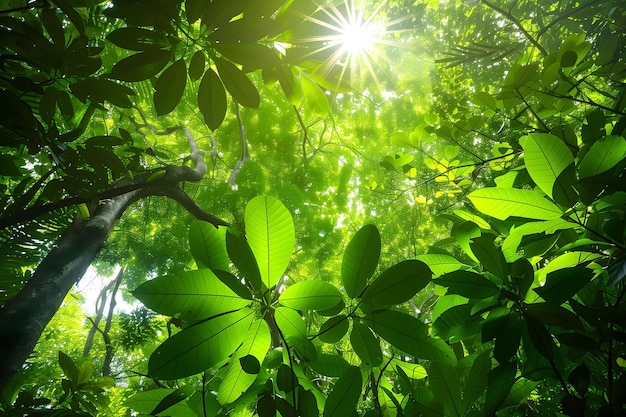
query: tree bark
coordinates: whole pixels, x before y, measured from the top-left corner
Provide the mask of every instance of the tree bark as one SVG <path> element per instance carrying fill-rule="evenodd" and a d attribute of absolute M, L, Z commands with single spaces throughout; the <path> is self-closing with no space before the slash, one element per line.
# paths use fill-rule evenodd
<path fill-rule="evenodd" d="M 190 157 L 196 167 L 178 166 L 168 166 L 164 175 L 156 181 L 148 181 L 147 177 L 137 176 L 111 189 L 130 186 L 132 190 L 115 196 L 99 204 L 93 211 L 89 219 L 76 219 L 61 236 L 54 247 L 42 261 L 33 275 L 18 294 L 0 309 L 0 394 L 4 390 L 12 378 L 21 368 L 32 352 L 45 327 L 61 305 L 62 301 L 75 283 L 82 277 L 101 249 L 117 221 L 128 207 L 137 200 L 149 196 L 165 196 L 176 201 L 197 218 L 210 222 L 216 226 L 228 224 L 203 210 L 178 185 L 184 181 L 200 181 L 207 170 L 202 154 L 189 131 L 185 130 L 192 151 Z"/>

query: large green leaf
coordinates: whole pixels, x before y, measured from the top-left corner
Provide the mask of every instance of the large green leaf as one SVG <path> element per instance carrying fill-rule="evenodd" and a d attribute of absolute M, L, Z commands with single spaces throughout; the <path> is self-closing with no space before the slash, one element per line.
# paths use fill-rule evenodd
<path fill-rule="evenodd" d="M 227 108 L 227 102 L 226 93 L 223 85 L 218 76 L 213 69 L 208 68 L 201 80 L 198 90 L 198 107 L 204 118 L 205 124 L 212 130 L 216 129 L 223 123 Z"/>
<path fill-rule="evenodd" d="M 160 72 L 167 63 L 171 55 L 171 51 L 156 49 L 152 49 L 132 55 L 121 60 L 114 65 L 111 71 L 111 77 L 123 81 L 133 82 L 145 80 L 154 76 Z"/>
<path fill-rule="evenodd" d="M 558 137 L 550 134 L 540 133 L 533 133 L 519 139 L 524 151 L 524 159 L 527 170 L 535 184 L 547 195 L 553 197 L 553 188 L 558 177 L 568 166 L 574 162 L 573 156 L 563 141 Z"/>
<path fill-rule="evenodd" d="M 428 266 L 432 272 L 434 277 L 439 277 L 439 276 L 449 272 L 455 271 L 462 268 L 463 264 L 452 256 L 443 254 L 423 254 L 415 257 L 416 259 L 421 261 L 428 265 Z"/>
<path fill-rule="evenodd" d="M 580 179 L 590 177 L 604 172 L 612 168 L 618 163 L 626 158 L 626 140 L 624 137 L 612 135 L 593 143 L 593 144 L 580 163 L 578 169 Z"/>
<path fill-rule="evenodd" d="M 378 263 L 381 247 L 381 242 L 380 235 L 377 228 L 373 225 L 365 225 L 354 235 L 348 244 L 344 252 L 341 268 L 341 276 L 344 289 L 349 297 L 356 298 L 366 286 L 367 282 L 373 274 Z"/>
<path fill-rule="evenodd" d="M 480 397 L 485 389 L 487 388 L 488 376 L 491 369 L 491 361 L 489 351 L 485 350 L 474 357 L 470 371 L 466 379 L 463 394 L 463 409 L 468 410 Z"/>
<path fill-rule="evenodd" d="M 229 271 L 229 258 L 227 253 L 225 240 L 226 228 L 217 228 L 207 222 L 194 220 L 190 226 L 189 235 L 189 242 L 191 253 L 199 267 L 203 267 L 225 271 Z"/>
<path fill-rule="evenodd" d="M 500 292 L 499 288 L 492 282 L 486 278 L 474 272 L 468 271 L 455 271 L 444 275 L 434 281 L 436 284 L 448 287 L 447 294 L 457 294 L 468 298 L 479 299 L 498 295 Z"/>
<path fill-rule="evenodd" d="M 152 377 L 162 379 L 179 379 L 199 373 L 212 367 L 223 361 L 237 349 L 247 332 L 254 317 L 255 311 L 245 308 L 203 321 L 184 329 L 168 339 L 155 350 L 150 357 L 148 365 L 148 372 Z"/>
<path fill-rule="evenodd" d="M 295 310 L 285 307 L 277 307 L 274 313 L 275 320 L 278 327 L 288 341 L 295 340 L 305 340 L 307 334 L 306 325 L 302 317 Z"/>
<path fill-rule="evenodd" d="M 226 236 L 226 244 L 228 255 L 243 277 L 249 283 L 258 291 L 262 290 L 262 283 L 259 268 L 253 253 L 244 235 L 232 230 L 228 230 Z"/>
<path fill-rule="evenodd" d="M 367 288 L 363 293 L 361 305 L 361 309 L 370 311 L 379 306 L 392 305 L 400 304 L 410 299 L 430 282 L 432 273 L 426 264 L 417 260 L 406 260 L 392 266 L 379 275 Z"/>
<path fill-rule="evenodd" d="M 485 270 L 491 272 L 498 280 L 503 281 L 508 274 L 507 264 L 500 248 L 496 247 L 494 243 L 495 235 L 484 234 L 479 237 L 473 238 L 470 244 L 471 250 L 479 261 L 479 262 Z"/>
<path fill-rule="evenodd" d="M 226 285 L 209 269 L 202 269 L 183 272 L 179 274 L 159 277 L 146 282 L 133 291 L 133 295 L 148 307 L 161 314 L 180 317 L 185 320 L 197 320 L 210 317 L 247 306 L 250 302 L 240 297 Z"/>
<path fill-rule="evenodd" d="M 215 57 L 214 61 L 221 79 L 225 87 L 236 101 L 243 106 L 255 108 L 259 106 L 260 102 L 260 96 L 255 86 L 245 74 L 244 72 L 228 61 Z"/>
<path fill-rule="evenodd" d="M 318 355 L 316 360 L 308 363 L 308 364 L 312 370 L 322 375 L 329 377 L 340 377 L 350 365 L 344 357 L 333 354 L 322 354 L 324 353 Z"/>
<path fill-rule="evenodd" d="M 336 382 L 332 390 L 327 398 L 323 413 L 323 417 L 346 417 L 354 414 L 362 389 L 362 377 L 360 369 L 355 366 L 350 366 Z"/>
<path fill-rule="evenodd" d="M 571 268 L 558 269 L 547 274 L 545 286 L 533 289 L 538 294 L 549 304 L 560 305 L 574 295 L 588 283 L 594 277 L 594 272 L 585 265 L 578 265 Z"/>
<path fill-rule="evenodd" d="M 356 321 L 353 324 L 352 330 L 350 336 L 350 342 L 356 354 L 357 354 L 364 364 L 371 367 L 379 366 L 382 362 L 383 358 L 379 342 L 368 327 Z"/>
<path fill-rule="evenodd" d="M 347 332 L 349 328 L 349 321 L 345 315 L 338 315 L 330 318 L 325 322 L 322 325 L 319 330 L 319 338 L 322 342 L 329 343 L 335 343 L 342 339 Z"/>
<path fill-rule="evenodd" d="M 341 302 L 342 296 L 338 289 L 331 284 L 323 281 L 315 280 L 302 281 L 290 286 L 283 291 L 279 297 L 279 302 L 284 306 L 299 310 L 323 310 L 331 308 L 335 306 Z"/>
<path fill-rule="evenodd" d="M 449 364 L 435 361 L 430 364 L 428 376 L 430 389 L 438 400 L 443 403 L 445 414 L 447 416 L 455 416 L 460 417 L 464 415 L 463 405 L 461 399 L 461 394 L 459 376 L 457 375 L 455 367 Z"/>
<path fill-rule="evenodd" d="M 432 337 L 428 334 L 429 327 L 415 318 L 407 314 L 396 311 L 388 310 L 381 310 L 370 313 L 363 318 L 364 322 L 378 335 L 395 347 L 407 353 L 416 357 L 431 360 L 437 360 L 445 363 L 456 364 L 456 358 L 452 350 L 443 340 Z"/>
<path fill-rule="evenodd" d="M 178 104 L 183 95 L 185 88 L 187 79 L 186 66 L 184 59 L 179 59 L 162 72 L 155 84 L 155 92 L 153 98 L 155 109 L 157 116 L 161 116 L 170 113 Z"/>
<path fill-rule="evenodd" d="M 139 392 L 126 399 L 127 400 L 123 404 L 140 414 L 149 414 L 167 397 L 175 392 L 175 389 L 159 388 L 147 391 Z M 185 404 L 178 403 L 173 405 L 159 415 L 167 415 L 179 417 L 196 417 L 197 415 L 192 409 Z"/>
<path fill-rule="evenodd" d="M 491 416 L 495 416 L 495 414 L 509 393 L 514 383 L 517 370 L 516 362 L 510 362 L 501 364 L 489 372 L 488 379 L 488 385 L 485 402 L 485 415 Z"/>
<path fill-rule="evenodd" d="M 243 340 L 242 344 L 233 356 L 229 364 L 229 366 L 219 386 L 218 393 L 218 401 L 223 405 L 231 403 L 239 398 L 254 382 L 258 375 L 245 372 L 239 359 L 249 356 L 249 355 L 257 359 L 259 363 L 262 363 L 265 356 L 270 347 L 271 341 L 270 329 L 264 320 L 256 320 L 251 326 Z"/>
<path fill-rule="evenodd" d="M 246 233 L 249 245 L 256 259 L 263 282 L 267 288 L 272 288 L 282 276 L 290 260 L 293 249 L 295 237 L 294 225 L 291 215 L 284 205 L 276 198 L 269 196 L 257 196 L 248 203 L 245 212 L 245 219 Z"/>
<path fill-rule="evenodd" d="M 489 187 L 487 188 L 479 189 L 469 194 L 468 197 L 479 211 L 500 220 L 506 220 L 509 216 L 540 220 L 552 220 L 560 217 L 563 213 L 559 207 L 537 193 L 533 191 L 521 189 Z"/>

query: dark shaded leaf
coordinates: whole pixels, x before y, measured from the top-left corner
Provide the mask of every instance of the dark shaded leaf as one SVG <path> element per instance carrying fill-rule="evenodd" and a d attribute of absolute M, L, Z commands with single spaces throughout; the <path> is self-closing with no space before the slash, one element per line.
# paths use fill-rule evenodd
<path fill-rule="evenodd" d="M 383 358 L 379 342 L 368 327 L 356 321 L 353 324 L 350 336 L 350 341 L 354 351 L 365 364 L 371 367 L 379 366 L 382 362 Z"/>
<path fill-rule="evenodd" d="M 185 88 L 187 79 L 186 72 L 186 65 L 184 59 L 179 59 L 162 72 L 155 84 L 154 103 L 156 115 L 161 116 L 169 113 L 176 107 L 183 95 Z"/>
<path fill-rule="evenodd" d="M 594 272 L 584 265 L 578 265 L 571 268 L 565 268 L 557 270 L 548 274 L 546 278 L 546 282 L 543 287 L 535 288 L 534 291 L 542 297 L 547 303 L 555 305 L 560 305 L 572 297 L 588 283 L 593 278 Z"/>
<path fill-rule="evenodd" d="M 198 107 L 204 118 L 205 124 L 212 130 L 217 129 L 222 123 L 226 114 L 227 104 L 226 93 L 224 87 L 217 74 L 209 67 L 201 80 L 198 90 Z"/>
<path fill-rule="evenodd" d="M 438 277 L 434 282 L 439 285 L 448 287 L 447 294 L 457 294 L 472 299 L 479 299 L 491 297 L 500 294 L 500 289 L 494 283 L 476 273 L 469 271 L 455 271 Z"/>
<path fill-rule="evenodd" d="M 215 58 L 214 61 L 221 79 L 224 85 L 233 98 L 242 106 L 255 108 L 259 106 L 260 102 L 260 96 L 255 86 L 246 75 L 244 72 L 231 63 L 225 60 L 219 58 Z"/>
<path fill-rule="evenodd" d="M 179 388 L 175 391 L 168 395 L 160 401 L 158 405 L 152 410 L 150 414 L 155 415 L 160 413 L 174 405 L 186 399 L 195 393 L 195 388 L 189 385 L 184 386 Z"/>
<path fill-rule="evenodd" d="M 172 53 L 166 50 L 148 50 L 127 57 L 117 62 L 112 68 L 110 77 L 123 81 L 134 82 L 148 79 L 159 73 L 167 63 Z"/>
<path fill-rule="evenodd" d="M 348 244 L 344 252 L 341 267 L 341 276 L 344 289 L 350 298 L 354 298 L 358 297 L 365 287 L 375 270 L 379 260 L 381 245 L 380 235 L 377 228 L 373 225 L 365 225 L 354 235 Z"/>
<path fill-rule="evenodd" d="M 336 382 L 326 401 L 323 413 L 323 417 L 345 417 L 353 414 L 360 396 L 362 388 L 362 378 L 360 368 L 351 365 Z"/>

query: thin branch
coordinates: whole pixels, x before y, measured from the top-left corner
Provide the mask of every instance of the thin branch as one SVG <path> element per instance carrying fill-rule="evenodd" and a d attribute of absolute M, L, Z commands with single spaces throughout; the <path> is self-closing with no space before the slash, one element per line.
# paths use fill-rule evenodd
<path fill-rule="evenodd" d="M 243 120 L 241 116 L 239 105 L 237 103 L 236 108 L 236 113 L 238 121 L 239 126 L 240 140 L 240 157 L 227 181 L 227 183 L 233 188 L 236 184 L 236 178 L 246 162 L 250 160 L 247 139 L 245 134 L 245 130 Z"/>
<path fill-rule="evenodd" d="M 540 52 L 544 56 L 548 55 L 548 53 L 544 47 L 540 45 L 538 41 L 534 38 L 512 14 L 501 8 L 486 0 L 482 0 L 482 3 L 500 14 L 508 20 L 512 22 L 522 33 L 526 39 L 532 43 Z"/>

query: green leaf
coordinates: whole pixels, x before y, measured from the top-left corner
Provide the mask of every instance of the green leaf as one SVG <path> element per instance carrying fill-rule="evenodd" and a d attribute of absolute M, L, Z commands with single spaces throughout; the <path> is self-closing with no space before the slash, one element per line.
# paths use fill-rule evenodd
<path fill-rule="evenodd" d="M 277 388 L 281 391 L 288 393 L 294 391 L 298 386 L 298 381 L 297 377 L 293 371 L 289 366 L 285 364 L 281 364 L 277 370 L 276 381 Z"/>
<path fill-rule="evenodd" d="M 195 220 L 191 224 L 189 231 L 189 244 L 191 253 L 199 267 L 203 267 L 225 271 L 229 271 L 229 259 L 226 248 L 226 228 L 215 228 L 211 223 Z"/>
<path fill-rule="evenodd" d="M 355 352 L 366 366 L 374 367 L 378 366 L 382 363 L 383 357 L 379 342 L 368 327 L 356 321 L 353 324 L 350 339 L 351 344 Z"/>
<path fill-rule="evenodd" d="M 437 399 L 443 403 L 445 416 L 455 416 L 459 417 L 464 415 L 463 405 L 461 399 L 461 394 L 459 378 L 454 367 L 449 364 L 435 361 L 430 364 L 429 371 L 429 385 L 431 390 Z"/>
<path fill-rule="evenodd" d="M 396 367 L 401 368 L 404 373 L 411 379 L 424 379 L 427 375 L 426 369 L 421 364 L 409 363 L 396 359 L 392 359 L 392 365 Z"/>
<path fill-rule="evenodd" d="M 302 317 L 296 311 L 286 307 L 279 307 L 275 309 L 274 316 L 277 325 L 284 335 L 288 342 L 305 340 L 307 335 L 306 325 Z"/>
<path fill-rule="evenodd" d="M 250 357 L 256 360 L 257 364 L 262 362 L 270 347 L 271 343 L 271 337 L 269 328 L 267 324 L 264 320 L 257 320 L 252 323 L 245 336 L 242 343 L 233 356 L 225 373 L 217 391 L 219 403 L 223 405 L 229 404 L 237 400 L 253 384 L 257 377 L 254 373 L 246 372 L 242 363 L 244 359 Z"/>
<path fill-rule="evenodd" d="M 306 107 L 310 108 L 313 113 L 320 117 L 325 118 L 328 114 L 330 110 L 330 106 L 326 95 L 322 89 L 317 84 L 304 74 L 301 74 L 300 81 L 305 101 L 304 102 Z"/>
<path fill-rule="evenodd" d="M 239 64 L 248 69 L 254 69 L 272 67 L 276 66 L 280 64 L 280 60 L 275 50 L 259 43 L 220 43 L 215 45 L 215 49 L 223 56 L 230 60 Z"/>
<path fill-rule="evenodd" d="M 183 95 L 185 89 L 187 78 L 187 71 L 184 59 L 179 59 L 162 72 L 155 84 L 155 92 L 153 97 L 156 115 L 161 116 L 170 113 L 178 104 Z"/>
<path fill-rule="evenodd" d="M 312 370 L 324 376 L 331 377 L 340 377 L 350 365 L 343 357 L 335 354 L 326 354 L 322 353 L 317 356 L 316 360 L 308 363 Z"/>
<path fill-rule="evenodd" d="M 319 338 L 322 342 L 329 343 L 335 343 L 342 339 L 347 332 L 349 328 L 349 322 L 345 315 L 340 315 L 329 318 L 326 322 L 325 321 L 322 325 L 319 330 Z"/>
<path fill-rule="evenodd" d="M 500 249 L 496 247 L 494 243 L 495 235 L 481 235 L 480 237 L 474 238 L 470 244 L 470 248 L 485 270 L 489 271 L 499 279 L 503 281 L 508 274 L 508 270 L 506 261 Z"/>
<path fill-rule="evenodd" d="M 538 319 L 530 315 L 526 315 L 524 318 L 528 335 L 532 344 L 540 355 L 551 361 L 553 360 L 554 352 L 556 346 L 552 337 L 543 323 Z M 528 350 L 528 346 L 523 346 Z"/>
<path fill-rule="evenodd" d="M 197 323 L 183 330 L 169 338 L 156 349 L 149 358 L 148 371 L 152 377 L 162 379 L 179 379 L 199 373 L 208 369 L 223 361 L 237 349 L 249 329 L 255 314 L 253 310 L 245 308 Z"/>
<path fill-rule="evenodd" d="M 626 158 L 626 139 L 620 136 L 611 135 L 604 138 L 593 143 L 591 147 L 579 164 L 578 171 L 580 179 L 589 177 L 600 174 L 609 170 Z"/>
<path fill-rule="evenodd" d="M 172 394 L 176 390 L 172 389 L 168 389 L 161 388 L 140 392 L 133 395 L 124 402 L 124 405 L 141 414 L 150 414 L 167 396 Z M 187 404 L 181 404 L 180 402 L 171 406 L 166 414 L 168 415 L 180 417 L 191 417 L 194 415 Z"/>
<path fill-rule="evenodd" d="M 226 234 L 226 245 L 228 254 L 233 263 L 247 282 L 251 284 L 257 291 L 261 291 L 263 285 L 262 284 L 260 272 L 253 253 L 245 238 L 245 236 L 229 229 Z"/>
<path fill-rule="evenodd" d="M 194 387 L 189 385 L 184 385 L 173 392 L 164 397 L 149 414 L 156 415 L 164 411 L 186 399 L 196 392 Z"/>
<path fill-rule="evenodd" d="M 163 36 L 160 32 L 137 27 L 124 27 L 116 29 L 106 36 L 107 40 L 120 47 L 125 49 L 137 51 L 143 51 L 158 48 L 161 43 L 166 42 Z"/>
<path fill-rule="evenodd" d="M 367 288 L 363 293 L 361 305 L 361 310 L 366 309 L 370 311 L 378 306 L 393 305 L 399 304 L 409 300 L 419 291 L 425 287 L 431 280 L 432 273 L 426 264 L 420 261 L 414 260 L 406 260 L 392 266 L 379 275 Z"/>
<path fill-rule="evenodd" d="M 250 302 L 240 297 L 224 283 L 209 269 L 202 269 L 183 272 L 179 274 L 158 277 L 143 284 L 133 291 L 133 295 L 148 307 L 161 314 L 179 317 L 185 320 L 196 320 L 203 319 L 247 306 Z"/>
<path fill-rule="evenodd" d="M 278 301 L 283 305 L 298 310 L 322 310 L 332 308 L 341 302 L 342 296 L 338 289 L 326 282 L 317 280 L 306 280 L 294 284 L 285 289 L 280 295 Z"/>
<path fill-rule="evenodd" d="M 225 89 L 217 74 L 210 68 L 208 68 L 201 80 L 198 90 L 198 107 L 204 118 L 205 124 L 212 130 L 216 129 L 223 123 L 227 108 L 227 102 Z"/>
<path fill-rule="evenodd" d="M 524 150 L 524 157 L 526 168 L 532 179 L 546 195 L 553 198 L 553 188 L 558 177 L 568 166 L 574 162 L 573 156 L 563 141 L 558 137 L 550 134 L 540 133 L 534 133 L 520 138 L 520 143 Z"/>
<path fill-rule="evenodd" d="M 360 369 L 355 366 L 350 366 L 336 382 L 326 401 L 323 413 L 323 417 L 344 417 L 351 416 L 354 412 L 360 396 L 362 388 L 362 378 Z"/>
<path fill-rule="evenodd" d="M 488 379 L 488 375 L 491 369 L 491 361 L 489 351 L 486 350 L 475 356 L 469 374 L 466 379 L 463 394 L 463 409 L 468 410 L 480 397 L 487 387 Z"/>
<path fill-rule="evenodd" d="M 511 216 L 539 220 L 550 220 L 558 218 L 563 214 L 560 208 L 553 203 L 533 191 L 521 189 L 489 187 L 487 188 L 479 189 L 469 194 L 468 197 L 479 211 L 500 220 L 505 220 Z"/>
<path fill-rule="evenodd" d="M 444 274 L 455 271 L 463 267 L 463 264 L 452 256 L 443 254 L 424 254 L 422 255 L 417 255 L 415 258 L 420 261 L 424 262 L 429 268 L 432 272 L 434 277 L 438 277 Z"/>
<path fill-rule="evenodd" d="M 255 86 L 245 74 L 244 72 L 228 61 L 215 57 L 214 60 L 217 70 L 224 85 L 233 98 L 242 106 L 254 108 L 258 107 L 260 103 L 260 96 Z"/>
<path fill-rule="evenodd" d="M 358 297 L 375 271 L 380 256 L 381 244 L 380 235 L 377 228 L 373 225 L 365 225 L 354 235 L 348 244 L 343 255 L 341 270 L 342 283 L 346 292 L 349 297 L 354 298 Z"/>
<path fill-rule="evenodd" d="M 559 269 L 547 274 L 545 286 L 537 288 L 533 290 L 542 297 L 548 304 L 559 305 L 571 298 L 589 282 L 594 277 L 594 272 L 584 265 L 578 265 L 572 268 Z"/>
<path fill-rule="evenodd" d="M 272 288 L 282 276 L 290 260 L 294 245 L 295 237 L 294 225 L 291 215 L 284 205 L 276 198 L 269 196 L 259 196 L 251 200 L 246 207 L 245 214 L 246 233 L 250 247 L 257 261 L 263 284 L 268 288 Z"/>
<path fill-rule="evenodd" d="M 110 76 L 118 80 L 132 82 L 142 81 L 152 77 L 159 73 L 167 63 L 171 55 L 170 51 L 157 49 L 159 50 L 149 50 L 132 55 L 117 62 L 112 68 Z"/>
<path fill-rule="evenodd" d="M 59 350 L 58 355 L 58 361 L 66 376 L 69 380 L 77 384 L 79 379 L 79 371 L 78 367 L 72 359 L 67 355 Z"/>
<path fill-rule="evenodd" d="M 479 299 L 491 297 L 500 294 L 500 289 L 494 283 L 478 274 L 470 271 L 456 271 L 443 275 L 434 281 L 438 285 L 448 287 L 447 294 L 457 294 L 472 299 Z"/>
<path fill-rule="evenodd" d="M 192 57 L 189 66 L 189 78 L 194 81 L 199 80 L 202 76 L 205 70 L 206 59 L 205 55 L 203 51 L 196 51 Z"/>
<path fill-rule="evenodd" d="M 451 364 L 456 364 L 456 357 L 451 349 L 443 340 L 432 337 L 428 334 L 429 326 L 421 322 L 417 319 L 407 314 L 396 311 L 388 310 L 378 310 L 367 315 L 362 319 L 376 334 L 384 339 L 392 345 L 408 354 L 422 359 L 435 360 Z"/>
<path fill-rule="evenodd" d="M 506 398 L 510 391 L 515 381 L 515 377 L 517 370 L 516 362 L 502 364 L 490 371 L 488 377 L 488 385 L 485 403 L 485 415 L 490 416 L 494 416 L 496 411 L 499 410 L 500 406 Z"/>

